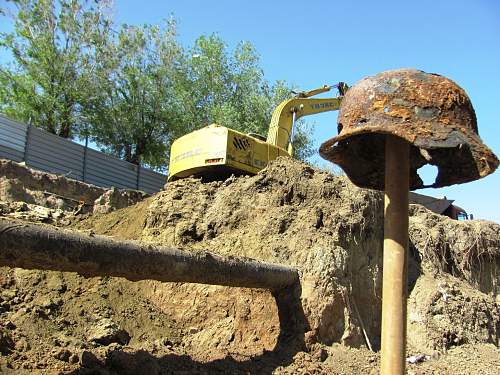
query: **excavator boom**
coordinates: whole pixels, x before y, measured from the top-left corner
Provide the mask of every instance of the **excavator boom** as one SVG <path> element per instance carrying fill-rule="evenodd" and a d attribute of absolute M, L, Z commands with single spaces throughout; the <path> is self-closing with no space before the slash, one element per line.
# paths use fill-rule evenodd
<path fill-rule="evenodd" d="M 299 93 L 294 98 L 281 102 L 273 113 L 267 139 L 268 143 L 285 149 L 292 150 L 290 146 L 293 140 L 293 130 L 295 121 L 302 117 L 319 113 L 338 110 L 344 93 L 348 86 L 342 82 L 335 86 L 339 88 L 340 96 L 333 98 L 310 98 L 312 96 L 332 90 L 332 86 L 324 86 L 317 89 Z"/>

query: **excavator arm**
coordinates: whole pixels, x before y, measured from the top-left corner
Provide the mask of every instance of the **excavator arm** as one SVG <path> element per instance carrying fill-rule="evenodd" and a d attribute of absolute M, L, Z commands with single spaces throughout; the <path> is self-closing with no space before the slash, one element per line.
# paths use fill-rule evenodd
<path fill-rule="evenodd" d="M 288 149 L 289 154 L 292 155 L 293 151 L 292 145 L 293 137 L 294 123 L 300 118 L 306 116 L 339 109 L 341 101 L 345 92 L 348 88 L 345 83 L 341 82 L 337 85 L 333 86 L 324 86 L 320 88 L 309 91 L 297 93 L 294 98 L 284 101 L 277 107 L 273 113 L 267 139 L 267 143 L 277 146 L 284 149 Z M 338 88 L 339 96 L 332 98 L 311 98 L 311 97 L 331 90 L 334 87 Z"/>

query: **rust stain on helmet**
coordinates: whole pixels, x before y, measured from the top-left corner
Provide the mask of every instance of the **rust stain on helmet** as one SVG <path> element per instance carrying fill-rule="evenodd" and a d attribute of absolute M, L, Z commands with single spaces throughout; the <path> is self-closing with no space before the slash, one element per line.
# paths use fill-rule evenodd
<path fill-rule="evenodd" d="M 384 72 L 361 80 L 348 90 L 342 102 L 338 118 L 338 135 L 323 143 L 319 149 L 322 157 L 341 166 L 353 183 L 361 187 L 384 190 L 385 136 L 391 135 L 403 138 L 411 144 L 410 153 L 410 190 L 428 187 L 441 187 L 475 180 L 494 172 L 498 165 L 498 159 L 488 147 L 479 138 L 475 113 L 469 98 L 463 89 L 445 77 L 413 69 L 402 69 Z M 434 184 L 426 187 L 416 171 L 425 164 L 438 166 L 438 174 Z"/>

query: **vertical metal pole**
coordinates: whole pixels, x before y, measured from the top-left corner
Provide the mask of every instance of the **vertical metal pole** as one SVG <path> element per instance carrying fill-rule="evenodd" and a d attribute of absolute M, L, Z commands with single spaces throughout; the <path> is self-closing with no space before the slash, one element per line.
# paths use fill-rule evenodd
<path fill-rule="evenodd" d="M 31 129 L 32 125 L 31 124 L 31 120 L 30 120 L 27 126 L 26 134 L 25 139 L 25 145 L 23 157 L 23 161 L 24 161 L 26 166 L 28 166 L 28 159 L 29 145 L 31 133 Z"/>
<path fill-rule="evenodd" d="M 408 202 L 409 180 L 409 143 L 399 138 L 391 136 L 386 136 L 385 153 L 385 197 L 384 230 L 383 276 L 382 307 L 381 364 L 381 375 L 403 375 L 405 371 L 406 331 L 407 277 L 408 229 Z"/>
<path fill-rule="evenodd" d="M 86 135 L 85 142 L 83 160 L 83 166 L 82 177 L 82 181 L 85 182 L 86 178 L 87 160 L 88 141 L 88 135 Z"/>
<path fill-rule="evenodd" d="M 140 160 L 137 166 L 137 170 L 136 185 L 136 190 L 139 190 L 140 184 L 140 175 L 141 165 Z"/>

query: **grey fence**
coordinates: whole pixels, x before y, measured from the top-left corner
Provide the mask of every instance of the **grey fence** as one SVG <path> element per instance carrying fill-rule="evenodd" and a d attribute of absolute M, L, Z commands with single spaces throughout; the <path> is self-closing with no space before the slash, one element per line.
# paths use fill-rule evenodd
<path fill-rule="evenodd" d="M 158 192 L 166 182 L 166 176 L 146 168 L 135 165 L 57 136 L 37 128 L 10 119 L 0 113 L 0 158 L 8 159 L 18 162 L 25 162 L 27 166 L 44 171 L 64 175 L 71 178 L 103 187 L 112 187 L 142 190 L 148 193 Z"/>

